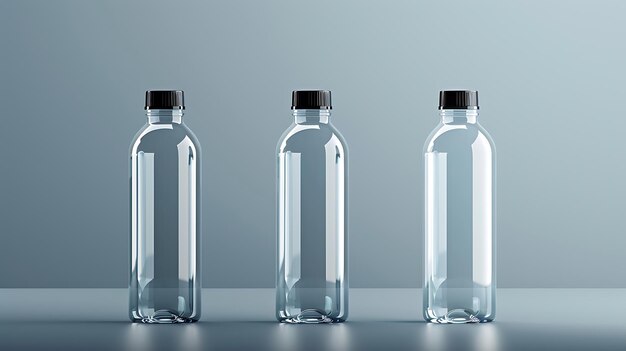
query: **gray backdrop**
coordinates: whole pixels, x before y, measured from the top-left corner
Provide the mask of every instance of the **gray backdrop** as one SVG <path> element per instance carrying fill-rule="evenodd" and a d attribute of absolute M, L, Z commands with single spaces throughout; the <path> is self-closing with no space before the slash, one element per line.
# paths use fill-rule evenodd
<path fill-rule="evenodd" d="M 274 283 L 275 256 L 274 201 L 275 146 L 280 134 L 290 125 L 290 90 L 319 87 L 333 91 L 333 122 L 347 139 L 351 154 L 350 262 L 352 287 L 420 287 L 422 277 L 423 141 L 437 123 L 437 91 L 444 88 L 468 88 L 480 90 L 481 122 L 495 139 L 498 153 L 498 278 L 500 287 L 626 287 L 624 268 L 626 202 L 625 73 L 626 2 L 620 1 L 313 1 L 0 1 L 0 105 L 2 109 L 0 132 L 0 287 L 123 287 L 127 285 L 129 242 L 128 148 L 133 135 L 145 122 L 143 99 L 145 89 L 185 89 L 188 108 L 185 120 L 198 136 L 204 150 L 204 285 L 208 287 L 271 287 Z"/>

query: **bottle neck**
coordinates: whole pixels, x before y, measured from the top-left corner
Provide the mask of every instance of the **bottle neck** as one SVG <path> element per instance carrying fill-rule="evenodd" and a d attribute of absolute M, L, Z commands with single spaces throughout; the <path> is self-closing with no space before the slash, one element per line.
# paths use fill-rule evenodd
<path fill-rule="evenodd" d="M 330 110 L 326 109 L 298 109 L 293 111 L 293 115 L 295 119 L 295 124 L 329 124 Z"/>
<path fill-rule="evenodd" d="M 161 109 L 153 109 L 148 111 L 147 109 L 146 114 L 148 118 L 148 124 L 181 124 L 182 122 L 183 110 Z"/>
<path fill-rule="evenodd" d="M 443 124 L 476 124 L 477 122 L 478 110 L 460 109 L 447 109 L 443 110 L 440 110 L 440 114 Z"/>

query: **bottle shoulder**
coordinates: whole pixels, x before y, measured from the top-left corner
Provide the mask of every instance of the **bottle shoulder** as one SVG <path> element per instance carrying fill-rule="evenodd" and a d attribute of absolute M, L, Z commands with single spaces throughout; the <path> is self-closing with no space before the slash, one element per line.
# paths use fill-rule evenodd
<path fill-rule="evenodd" d="M 301 152 L 307 149 L 312 149 L 318 147 L 323 147 L 334 146 L 342 152 L 347 152 L 347 145 L 344 138 L 338 130 L 331 124 L 296 124 L 294 123 L 283 133 L 279 140 L 277 147 L 277 153 L 292 151 L 293 152 Z"/>
<path fill-rule="evenodd" d="M 488 151 L 495 152 L 495 145 L 489 133 L 478 123 L 472 124 L 446 124 L 440 123 L 431 133 L 427 139 L 424 146 L 424 152 L 450 152 L 461 149 L 470 148 L 475 151 L 482 149 L 487 149 Z"/>
<path fill-rule="evenodd" d="M 141 129 L 137 133 L 131 144 L 130 152 L 134 154 L 140 151 L 148 151 L 155 152 L 158 150 L 163 150 L 169 147 L 174 147 L 189 146 L 197 152 L 200 152 L 200 145 L 196 136 L 184 123 L 174 123 L 170 124 L 147 124 Z"/>

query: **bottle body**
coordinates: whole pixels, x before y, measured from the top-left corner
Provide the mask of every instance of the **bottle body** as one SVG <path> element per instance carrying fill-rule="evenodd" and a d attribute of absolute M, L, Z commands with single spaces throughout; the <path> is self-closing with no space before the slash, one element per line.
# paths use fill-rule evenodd
<path fill-rule="evenodd" d="M 154 323 L 175 323 L 196 321 L 200 318 L 201 278 L 200 266 L 201 210 L 201 171 L 199 143 L 194 135 L 182 122 L 182 110 L 163 110 L 148 110 L 149 122 L 137 135 L 131 146 L 131 240 L 130 319 L 135 322 Z"/>
<path fill-rule="evenodd" d="M 294 110 L 295 122 L 283 135 L 278 146 L 278 178 L 277 182 L 278 208 L 278 256 L 276 312 L 278 321 L 294 323 L 328 323 L 345 321 L 347 317 L 348 289 L 347 262 L 347 149 L 343 138 L 328 121 L 329 110 Z"/>
<path fill-rule="evenodd" d="M 492 321 L 495 316 L 495 152 L 493 141 L 485 130 L 476 122 L 478 110 L 453 109 L 441 111 L 442 122 L 427 140 L 425 148 L 425 252 L 424 319 L 430 322 L 441 323 L 467 323 Z"/>

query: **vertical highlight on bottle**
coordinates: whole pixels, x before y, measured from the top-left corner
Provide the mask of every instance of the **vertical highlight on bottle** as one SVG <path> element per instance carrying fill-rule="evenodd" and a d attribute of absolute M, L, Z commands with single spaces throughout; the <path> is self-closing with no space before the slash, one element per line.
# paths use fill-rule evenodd
<path fill-rule="evenodd" d="M 346 320 L 348 311 L 347 236 L 348 232 L 347 213 L 347 147 L 343 138 L 330 122 L 331 96 L 329 91 L 306 90 L 292 92 L 292 106 L 294 122 L 285 132 L 278 143 L 277 160 L 277 203 L 278 207 L 277 230 L 277 257 L 278 261 L 276 307 L 276 316 L 279 321 L 289 323 L 327 323 L 342 322 Z"/>
<path fill-rule="evenodd" d="M 472 323 L 492 321 L 495 317 L 495 180 L 495 148 L 490 136 L 478 122 L 478 97 L 475 91 L 453 90 L 441 91 L 439 105 L 441 121 L 425 143 L 425 246 L 424 319 L 434 323 Z"/>
<path fill-rule="evenodd" d="M 130 157 L 131 215 L 131 274 L 129 288 L 129 314 L 131 321 L 147 323 L 180 323 L 197 321 L 200 316 L 201 282 L 201 243 L 201 181 L 200 146 L 195 136 L 183 122 L 184 99 L 182 91 L 147 91 L 146 99 L 147 124 L 138 132 L 131 145 Z"/>

